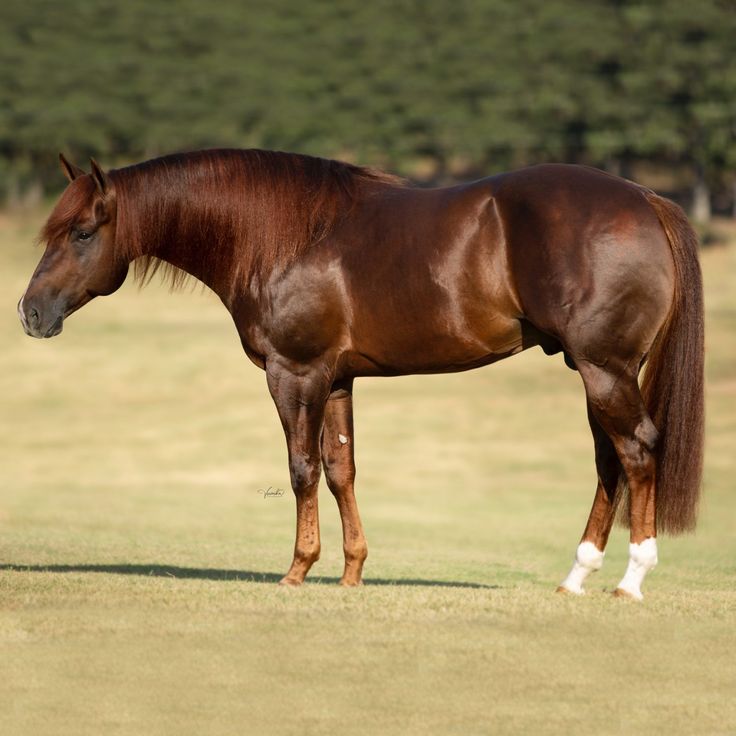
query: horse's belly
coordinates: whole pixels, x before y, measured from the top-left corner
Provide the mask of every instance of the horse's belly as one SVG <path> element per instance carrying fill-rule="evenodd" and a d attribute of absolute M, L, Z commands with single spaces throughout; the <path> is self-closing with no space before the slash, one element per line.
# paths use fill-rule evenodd
<path fill-rule="evenodd" d="M 389 375 L 419 373 L 435 373 L 461 371 L 489 364 L 519 352 L 523 349 L 521 321 L 514 318 L 486 314 L 482 324 L 472 324 L 466 319 L 453 319 L 436 315 L 427 320 L 427 314 L 422 319 L 407 317 L 384 322 L 385 328 L 378 333 L 371 335 L 362 334 L 355 342 L 349 361 L 363 375 Z"/>

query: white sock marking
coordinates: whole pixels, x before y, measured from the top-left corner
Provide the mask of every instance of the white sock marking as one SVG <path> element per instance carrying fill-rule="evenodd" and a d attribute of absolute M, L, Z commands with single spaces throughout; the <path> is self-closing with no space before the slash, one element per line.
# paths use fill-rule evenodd
<path fill-rule="evenodd" d="M 586 541 L 579 544 L 576 553 L 574 564 L 569 574 L 561 584 L 561 587 L 570 592 L 580 595 L 584 595 L 583 583 L 590 573 L 597 571 L 601 568 L 604 556 L 604 552 L 601 551 L 591 542 Z"/>
<path fill-rule="evenodd" d="M 629 544 L 630 557 L 627 569 L 617 588 L 628 593 L 637 600 L 642 600 L 641 585 L 647 573 L 656 566 L 658 559 L 656 538 L 651 537 L 638 544 L 633 543 Z"/>

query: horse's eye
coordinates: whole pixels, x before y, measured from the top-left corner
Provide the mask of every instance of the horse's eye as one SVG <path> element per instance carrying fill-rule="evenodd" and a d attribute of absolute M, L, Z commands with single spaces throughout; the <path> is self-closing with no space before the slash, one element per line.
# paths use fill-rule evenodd
<path fill-rule="evenodd" d="M 84 241 L 89 240 L 92 236 L 92 234 L 86 231 L 79 231 L 77 235 L 78 240 Z"/>

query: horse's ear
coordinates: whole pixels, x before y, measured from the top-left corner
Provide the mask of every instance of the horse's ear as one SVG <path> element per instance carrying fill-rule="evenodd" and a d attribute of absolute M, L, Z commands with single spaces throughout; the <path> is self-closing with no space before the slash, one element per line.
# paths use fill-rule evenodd
<path fill-rule="evenodd" d="M 94 180 L 100 193 L 104 195 L 107 193 L 110 187 L 109 177 L 102 169 L 96 161 L 92 157 L 90 160 L 92 172 L 91 173 Z"/>
<path fill-rule="evenodd" d="M 59 153 L 59 159 L 63 173 L 70 182 L 85 174 L 84 170 L 72 163 L 68 161 L 62 153 Z"/>

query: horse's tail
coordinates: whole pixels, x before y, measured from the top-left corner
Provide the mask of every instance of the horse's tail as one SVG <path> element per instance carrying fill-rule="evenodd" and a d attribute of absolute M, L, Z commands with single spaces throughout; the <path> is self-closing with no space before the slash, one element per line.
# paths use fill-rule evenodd
<path fill-rule="evenodd" d="M 656 524 L 659 531 L 677 534 L 692 530 L 696 524 L 703 463 L 704 425 L 704 315 L 702 277 L 698 257 L 698 238 L 682 209 L 674 203 L 645 189 L 644 195 L 656 213 L 670 243 L 676 274 L 673 307 L 648 356 L 641 389 L 646 407 L 659 433 L 656 473 Z"/>

